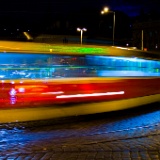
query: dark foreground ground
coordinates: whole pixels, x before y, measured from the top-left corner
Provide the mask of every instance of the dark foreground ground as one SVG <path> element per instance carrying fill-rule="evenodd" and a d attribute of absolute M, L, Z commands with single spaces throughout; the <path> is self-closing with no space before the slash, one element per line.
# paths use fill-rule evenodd
<path fill-rule="evenodd" d="M 154 103 L 154 104 L 123 111 L 99 114 L 66 118 L 56 119 L 44 121 L 7 124 L 0 125 L 0 160 L 160 160 L 160 103 Z"/>

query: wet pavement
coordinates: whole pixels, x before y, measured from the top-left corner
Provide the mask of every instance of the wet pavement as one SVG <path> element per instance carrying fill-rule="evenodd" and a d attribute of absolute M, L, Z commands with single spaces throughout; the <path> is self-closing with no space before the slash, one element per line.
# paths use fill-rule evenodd
<path fill-rule="evenodd" d="M 39 121 L 23 123 L 1 124 L 0 127 L 0 160 L 103 160 L 160 160 L 160 103 L 157 103 L 145 106 L 123 111 L 84 116 L 80 116 L 67 118 L 63 118 L 44 121 Z"/>

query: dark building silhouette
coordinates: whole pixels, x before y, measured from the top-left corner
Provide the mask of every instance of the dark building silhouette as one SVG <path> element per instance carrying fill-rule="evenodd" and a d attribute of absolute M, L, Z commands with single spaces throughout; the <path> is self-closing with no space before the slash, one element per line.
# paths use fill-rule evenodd
<path fill-rule="evenodd" d="M 153 50 L 160 50 L 160 13 L 159 13 L 155 11 L 151 11 L 147 13 L 144 13 L 144 12 L 142 9 L 140 13 L 134 20 L 133 26 L 132 29 L 133 45 L 137 47 L 138 49 Z"/>
<path fill-rule="evenodd" d="M 133 45 L 140 49 L 142 49 L 142 47 L 146 50 L 160 50 L 160 21 L 150 21 L 146 22 L 137 22 L 133 24 Z"/>

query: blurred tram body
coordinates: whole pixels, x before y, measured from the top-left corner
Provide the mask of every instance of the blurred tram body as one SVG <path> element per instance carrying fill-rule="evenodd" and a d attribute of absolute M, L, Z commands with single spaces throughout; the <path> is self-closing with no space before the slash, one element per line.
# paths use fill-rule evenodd
<path fill-rule="evenodd" d="M 158 56 L 150 55 L 150 57 L 146 56 L 139 56 L 139 52 L 121 51 L 128 54 L 124 56 L 120 55 L 117 49 L 117 55 L 113 55 L 109 54 L 105 55 L 89 54 L 61 54 L 41 53 L 15 52 L 0 53 L 0 80 L 1 84 L 0 91 L 0 107 L 2 115 L 0 118 L 0 123 L 23 121 L 27 121 L 48 119 L 58 117 L 81 115 L 120 110 L 147 104 L 160 101 L 160 61 Z"/>

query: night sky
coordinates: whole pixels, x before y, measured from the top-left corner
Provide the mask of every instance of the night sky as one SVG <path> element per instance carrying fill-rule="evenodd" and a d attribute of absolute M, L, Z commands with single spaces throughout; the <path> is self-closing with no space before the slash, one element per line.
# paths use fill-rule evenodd
<path fill-rule="evenodd" d="M 107 0 L 109 1 L 104 0 L 103 3 L 105 5 L 109 4 L 109 6 L 112 6 L 110 7 L 114 9 L 112 10 L 117 10 L 125 12 L 127 15 L 131 16 L 135 16 L 140 15 L 138 14 L 142 11 L 144 11 L 144 13 L 152 12 L 153 11 L 157 11 L 158 13 L 160 5 L 160 1 L 158 0 Z"/>
<path fill-rule="evenodd" d="M 100 13 L 104 6 L 108 6 L 112 11 L 119 12 L 119 11 L 123 13 L 129 17 L 134 17 L 144 13 L 160 12 L 159 7 L 160 7 L 159 0 L 77 0 L 79 1 L 73 0 L 0 0 L 0 16 L 1 22 L 0 26 L 0 30 L 2 33 L 5 27 L 11 30 L 15 30 L 16 28 L 20 28 L 27 31 L 29 27 L 31 30 L 40 32 L 45 30 L 50 31 L 55 31 L 55 33 L 76 32 L 75 26 L 87 26 L 90 30 L 91 33 L 87 32 L 87 34 L 92 34 L 92 30 L 95 31 L 96 29 L 96 25 L 99 25 L 100 22 L 97 17 L 100 17 Z M 61 31 L 59 27 L 59 31 L 52 28 L 59 20 L 68 21 L 70 26 L 70 28 L 66 31 L 61 23 L 62 29 Z M 116 23 L 122 24 L 121 23 L 122 20 L 126 22 L 126 23 L 130 23 L 127 18 L 118 19 L 116 15 Z M 105 25 L 111 26 L 108 21 Z M 112 22 L 112 16 L 110 16 L 110 22 Z M 125 29 L 123 26 L 121 28 Z"/>
<path fill-rule="evenodd" d="M 0 15 L 14 15 L 19 16 L 25 14 L 32 15 L 34 16 L 44 14 L 49 11 L 53 13 L 54 14 L 61 12 L 72 12 L 76 10 L 83 10 L 83 8 L 89 8 L 87 9 L 95 8 L 100 9 L 104 6 L 108 6 L 113 10 L 117 10 L 125 12 L 126 14 L 130 16 L 134 16 L 138 14 L 142 10 L 145 12 L 159 10 L 160 3 L 159 0 L 77 0 L 79 1 L 73 0 L 1 0 L 0 3 Z"/>

